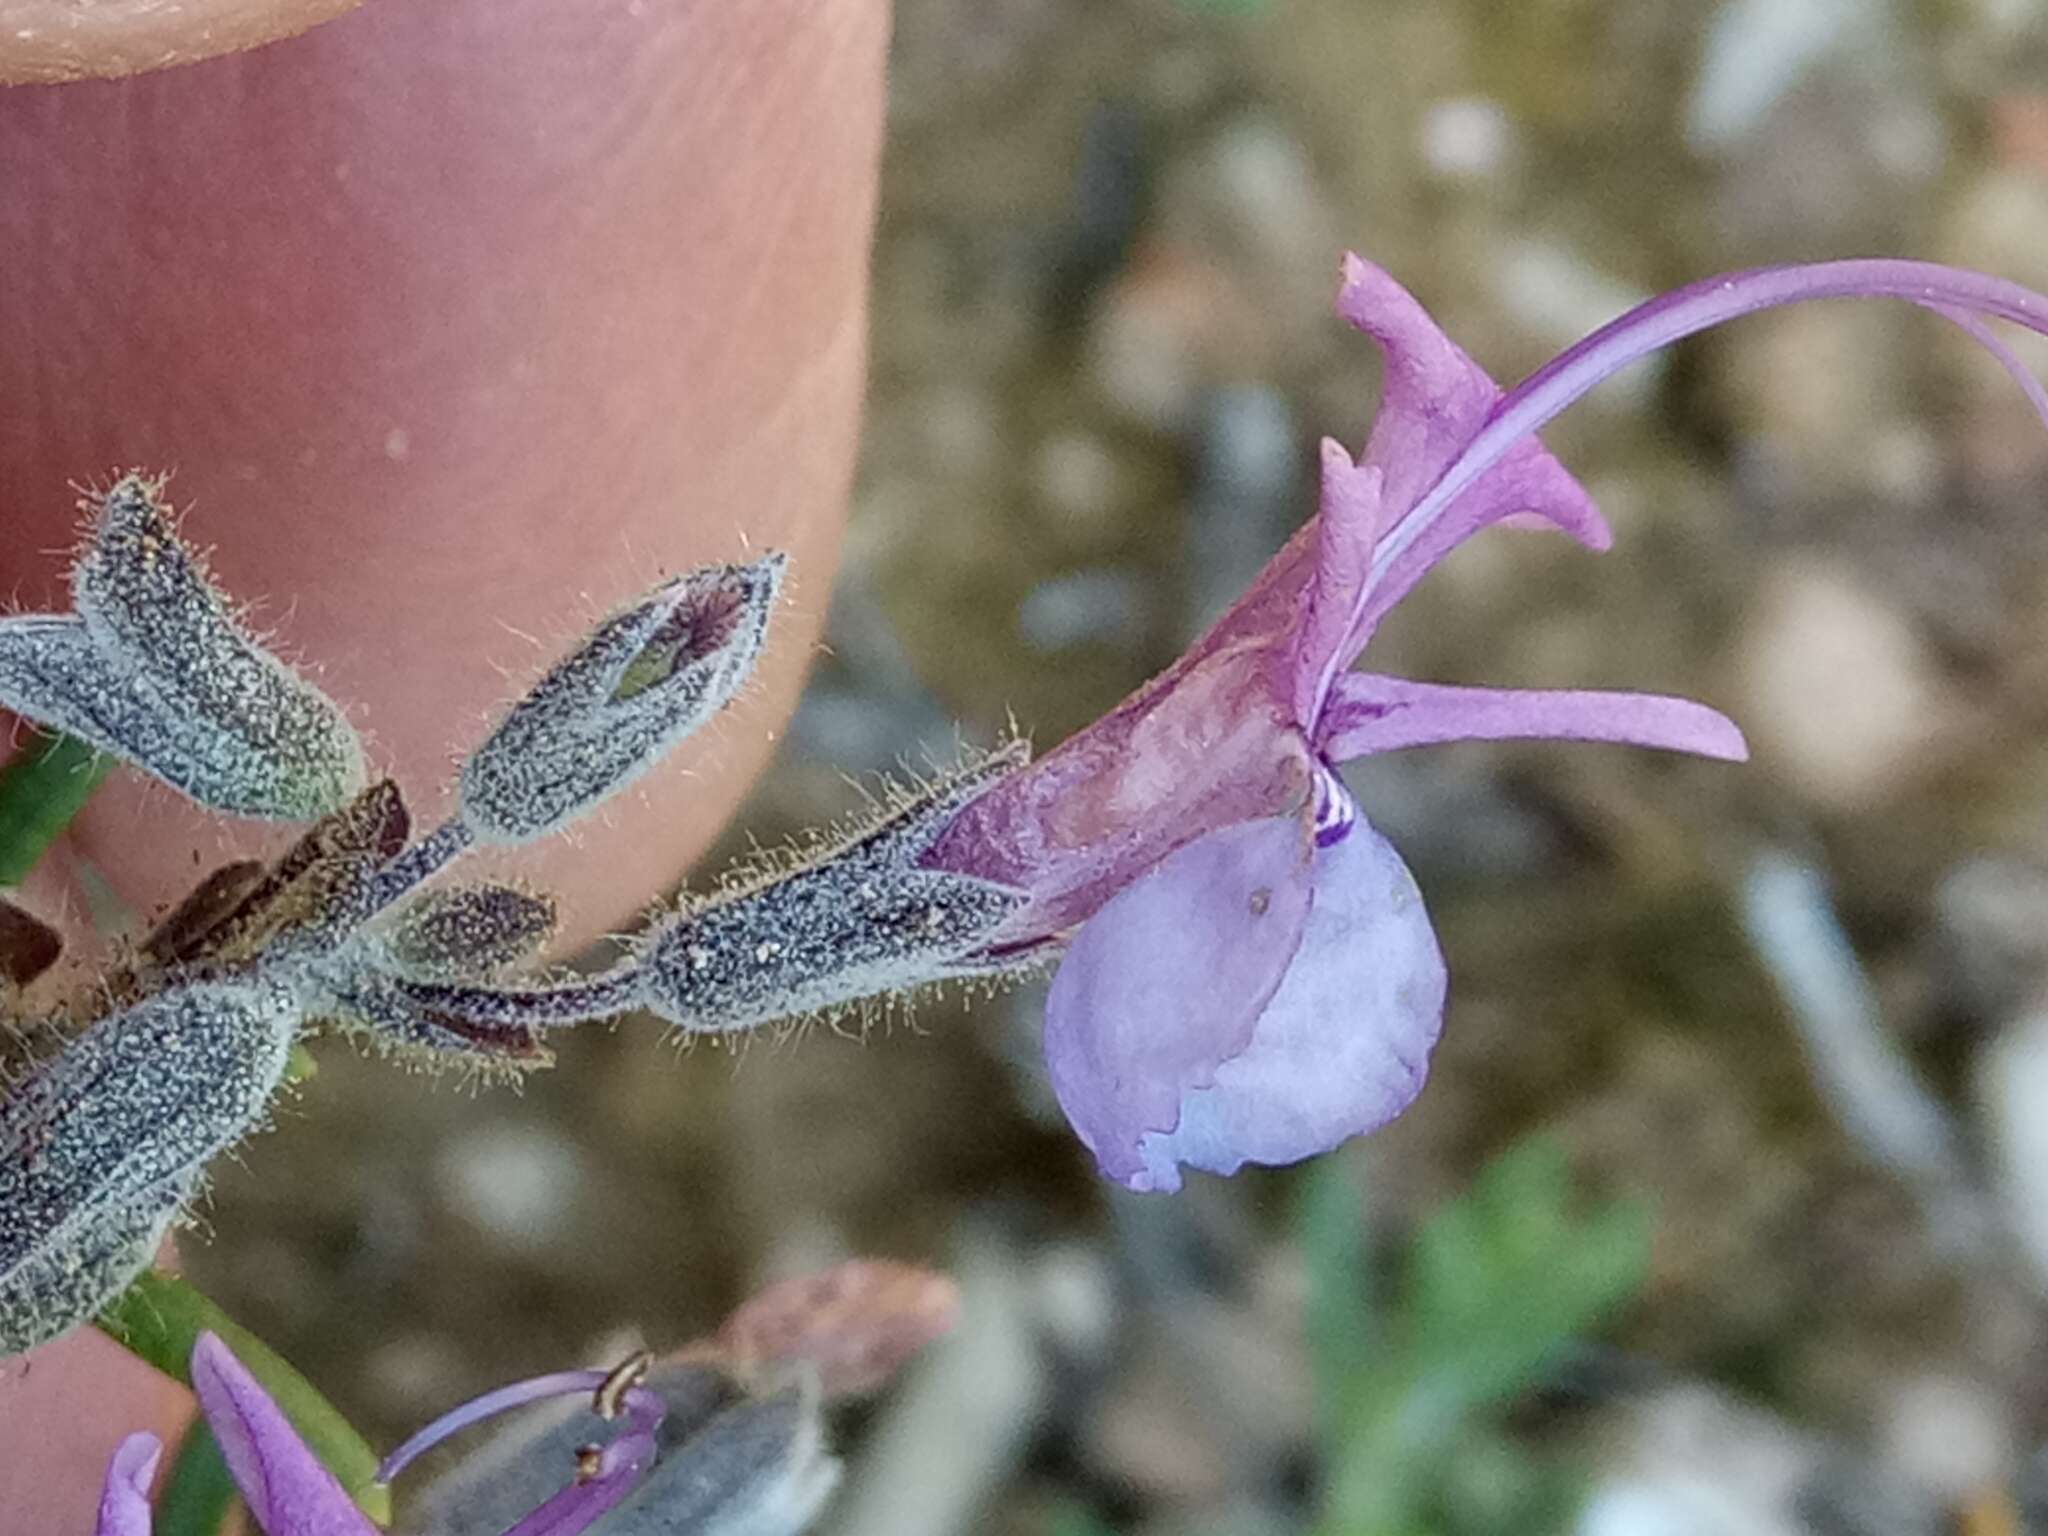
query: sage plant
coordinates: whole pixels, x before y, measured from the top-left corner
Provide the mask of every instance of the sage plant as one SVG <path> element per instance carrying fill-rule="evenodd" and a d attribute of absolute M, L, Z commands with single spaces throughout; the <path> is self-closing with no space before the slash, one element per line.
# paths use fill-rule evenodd
<path fill-rule="evenodd" d="M 1018 743 L 905 791 L 875 820 L 755 865 L 655 921 L 617 966 L 573 981 L 504 975 L 550 925 L 545 905 L 506 886 L 415 891 L 473 843 L 529 841 L 604 799 L 729 698 L 759 652 L 782 567 L 778 558 L 685 576 L 610 619 L 517 705 L 461 771 L 461 810 L 447 825 L 414 840 L 394 788 L 370 784 L 343 715 L 239 629 L 139 477 L 114 487 L 74 576 L 74 615 L 0 619 L 0 704 L 71 731 L 226 811 L 326 817 L 278 867 L 223 871 L 142 945 L 140 962 L 106 986 L 104 1009 L 0 1106 L 0 1350 L 17 1349 L 77 1321 L 139 1267 L 214 1155 L 262 1120 L 292 1038 L 310 1019 L 334 1017 L 392 1049 L 508 1070 L 544 1058 L 546 1030 L 643 1009 L 682 1033 L 729 1033 L 962 978 L 1000 978 L 1057 962 L 1044 1033 L 1050 1076 L 1063 1109 L 1108 1176 L 1135 1189 L 1177 1189 L 1183 1165 L 1222 1173 L 1305 1158 L 1386 1123 L 1419 1092 L 1446 1001 L 1444 962 L 1412 875 L 1355 804 L 1338 768 L 1380 751 L 1465 739 L 1568 738 L 1741 758 L 1740 731 L 1704 705 L 1654 695 L 1443 687 L 1349 670 L 1385 614 L 1465 538 L 1523 513 L 1599 550 L 1611 537 L 1592 500 L 1532 434 L 1618 369 L 1694 332 L 1804 299 L 1903 298 L 1953 321 L 1993 352 L 2048 419 L 2048 394 L 1985 325 L 1998 318 L 2048 334 L 2048 298 L 1984 275 L 1909 261 L 1852 261 L 1737 272 L 1679 289 L 1623 315 L 1504 394 L 1390 276 L 1353 256 L 1345 263 L 1339 312 L 1378 344 L 1387 363 L 1381 408 L 1361 455 L 1325 441 L 1319 508 L 1238 601 L 1170 670 L 1034 764 Z"/>
<path fill-rule="evenodd" d="M 362 749 L 341 708 L 263 647 L 242 625 L 173 526 L 158 483 L 130 474 L 96 501 L 87 540 L 72 570 L 74 613 L 0 618 L 0 705 L 83 738 L 213 808 L 241 815 L 321 819 L 273 866 L 239 862 L 213 874 L 66 1013 L 13 1001 L 42 1058 L 0 1101 L 0 1356 L 28 1348 L 91 1316 L 147 1263 L 167 1228 L 196 1193 L 208 1162 L 264 1123 L 296 1038 L 312 1023 L 332 1024 L 415 1061 L 455 1063 L 488 1073 L 518 1072 L 547 1058 L 537 1030 L 521 1020 L 499 1027 L 433 1012 L 407 993 L 418 982 L 484 981 L 534 952 L 555 926 L 547 899 L 495 882 L 419 889 L 475 843 L 519 844 L 544 836 L 618 791 L 724 706 L 749 674 L 764 643 L 783 572 L 781 556 L 707 568 L 665 583 L 605 621 L 525 696 L 462 766 L 457 813 L 418 839 L 396 785 L 369 781 Z"/>

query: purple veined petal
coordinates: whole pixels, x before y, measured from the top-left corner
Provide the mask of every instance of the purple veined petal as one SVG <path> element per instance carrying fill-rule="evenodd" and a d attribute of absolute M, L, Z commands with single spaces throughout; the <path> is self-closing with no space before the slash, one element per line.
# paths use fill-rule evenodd
<path fill-rule="evenodd" d="M 1823 298 L 1890 297 L 1917 304 L 1960 324 L 1977 340 L 1985 340 L 1982 318 L 2003 319 L 2048 336 L 2048 296 L 1987 275 L 1931 263 L 1904 260 L 1864 259 L 1745 270 L 1709 278 L 1670 292 L 1635 308 L 1558 355 L 1503 397 L 1429 489 L 1382 540 L 1374 561 L 1373 604 L 1378 607 L 1390 586 L 1398 597 L 1426 567 L 1417 560 L 1443 543 L 1442 527 L 1461 525 L 1460 498 L 1497 466 L 1508 467 L 1527 438 L 1596 386 L 1626 366 L 1680 340 L 1730 320 L 1786 304 Z M 1998 344 L 1992 354 L 2018 379 L 2031 377 L 2009 350 Z M 2029 398 L 2048 423 L 2048 392 L 2023 384 Z"/>
<path fill-rule="evenodd" d="M 1312 767 L 1305 732 L 1294 718 L 1285 648 L 1297 608 L 1298 588 L 1288 588 L 1283 611 L 1260 612 L 1258 634 L 1232 633 L 1219 643 L 1210 642 L 1242 617 L 1235 609 L 1180 662 L 1044 757 L 1007 775 L 957 813 L 919 861 L 921 867 L 966 875 L 1030 892 L 1029 905 L 991 941 L 998 945 L 1039 943 L 1069 932 L 1178 849 L 1213 831 L 1302 809 L 1311 791 Z M 1310 528 L 1289 549 L 1305 549 Z"/>
<path fill-rule="evenodd" d="M 1145 1188 L 1144 1137 L 1174 1128 L 1184 1094 L 1211 1082 L 1220 1065 L 1244 1049 L 1259 1015 L 1279 986 L 1309 920 L 1311 836 L 1299 817 L 1268 817 L 1216 829 L 1181 847 L 1102 906 L 1080 929 L 1052 983 L 1046 1009 L 1045 1050 L 1052 1083 L 1063 1111 L 1110 1178 Z"/>
<path fill-rule="evenodd" d="M 1660 695 L 1586 690 L 1517 690 L 1432 684 L 1354 671 L 1337 678 L 1316 734 L 1317 749 L 1335 763 L 1401 748 L 1463 740 L 1564 739 L 1637 745 L 1735 761 L 1747 760 L 1747 745 L 1739 729 L 1726 716 L 1693 701 Z"/>
<path fill-rule="evenodd" d="M 1460 461 L 1471 440 L 1496 415 L 1503 394 L 1488 375 L 1440 329 L 1422 306 L 1385 271 L 1347 254 L 1337 306 L 1342 317 L 1378 342 L 1387 361 L 1381 402 L 1360 463 L 1383 472 L 1386 515 L 1393 526 Z M 1351 622 L 1344 660 L 1356 657 L 1381 617 L 1458 543 L 1489 525 L 1521 512 L 1540 516 L 1592 549 L 1606 549 L 1612 538 L 1604 519 L 1580 484 L 1526 431 L 1479 476 L 1468 477 L 1445 512 L 1392 558 L 1375 557 L 1371 579 Z"/>
<path fill-rule="evenodd" d="M 1377 466 L 1357 466 L 1341 443 L 1325 437 L 1320 446 L 1321 478 L 1318 514 L 1313 525 L 1312 562 L 1292 643 L 1292 702 L 1296 721 L 1314 722 L 1333 678 L 1353 659 L 1346 646 L 1355 615 L 1365 603 L 1374 549 L 1384 519 L 1384 475 Z"/>
<path fill-rule="evenodd" d="M 1361 818 L 1346 837 L 1314 855 L 1314 899 L 1300 947 L 1243 1051 L 1217 1068 L 1213 1084 L 1186 1093 L 1178 1124 L 1171 1131 L 1143 1138 L 1143 1173 L 1131 1187 L 1173 1191 L 1180 1186 L 1182 1165 L 1220 1174 L 1232 1174 L 1247 1163 L 1278 1165 L 1299 1161 L 1379 1128 L 1405 1110 L 1423 1086 L 1430 1051 L 1440 1032 L 1447 983 L 1443 959 L 1414 880 L 1392 846 Z"/>
<path fill-rule="evenodd" d="M 244 1500 L 266 1536 L 381 1536 L 376 1527 L 356 1506 L 342 1486 L 299 1437 L 284 1414 L 217 1335 L 202 1332 L 192 1352 L 191 1379 L 206 1418 Z"/>
<path fill-rule="evenodd" d="M 124 1438 L 110 1460 L 95 1523 L 94 1536 L 151 1536 L 153 1526 L 149 1492 L 162 1451 L 162 1443 L 151 1433 L 133 1433 Z"/>

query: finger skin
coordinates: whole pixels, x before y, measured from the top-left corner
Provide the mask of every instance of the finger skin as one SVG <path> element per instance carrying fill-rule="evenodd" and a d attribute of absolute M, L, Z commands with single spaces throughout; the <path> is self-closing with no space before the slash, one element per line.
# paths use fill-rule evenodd
<path fill-rule="evenodd" d="M 490 708 L 539 673 L 595 616 L 671 571 L 772 546 L 791 552 L 793 597 L 780 614 L 759 682 L 700 740 L 583 831 L 520 858 L 519 871 L 565 896 L 573 939 L 612 926 L 680 872 L 726 817 L 770 751 L 814 642 L 837 547 L 855 435 L 887 18 L 882 0 L 622 0 L 379 0 L 328 25 L 257 51 L 127 80 L 0 90 L 0 589 L 26 608 L 64 607 L 62 572 L 78 519 L 67 484 L 131 466 L 175 469 L 171 495 L 226 586 L 353 711 L 380 767 L 397 772 L 423 822 L 436 818 L 453 761 L 486 730 Z M 77 1337 L 0 1371 L 0 1423 L 36 1425 L 35 1443 L 0 1436 L 0 1523 L 32 1530 L 88 1530 L 105 1457 L 126 1430 L 160 1425 L 172 1396 L 159 1377 Z M 161 907 L 215 862 L 278 837 L 200 813 L 125 772 L 95 797 L 75 843 L 137 908 Z"/>
<path fill-rule="evenodd" d="M 0 1365 L 0 1422 L 7 1426 L 5 1447 L 0 1449 L 0 1510 L 6 1511 L 8 1531 L 49 1532 L 56 1536 L 84 1536 L 93 1530 L 93 1516 L 108 1460 L 125 1435 L 143 1429 L 154 1433 L 174 1450 L 192 1413 L 192 1397 L 182 1386 L 138 1361 L 99 1331 L 87 1328 Z"/>
<path fill-rule="evenodd" d="M 67 81 L 91 77 L 116 77 L 217 56 L 294 35 L 353 7 L 362 0 L 183 0 L 168 6 L 161 0 L 0 0 L 0 84 Z"/>

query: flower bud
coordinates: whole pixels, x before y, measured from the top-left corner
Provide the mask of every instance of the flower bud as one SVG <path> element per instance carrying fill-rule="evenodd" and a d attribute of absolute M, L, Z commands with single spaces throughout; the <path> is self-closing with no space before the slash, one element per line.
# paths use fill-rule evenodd
<path fill-rule="evenodd" d="M 383 942 L 384 956 L 397 973 L 420 980 L 444 980 L 493 975 L 531 956 L 552 937 L 556 924 L 556 908 L 549 898 L 497 882 L 427 891 L 400 912 Z"/>
<path fill-rule="evenodd" d="M 778 553 L 748 564 L 707 567 L 665 584 L 604 622 L 525 696 L 463 766 L 460 782 L 462 817 L 480 840 L 513 844 L 545 835 L 623 788 L 726 704 L 749 675 L 761 651 L 786 562 Z"/>

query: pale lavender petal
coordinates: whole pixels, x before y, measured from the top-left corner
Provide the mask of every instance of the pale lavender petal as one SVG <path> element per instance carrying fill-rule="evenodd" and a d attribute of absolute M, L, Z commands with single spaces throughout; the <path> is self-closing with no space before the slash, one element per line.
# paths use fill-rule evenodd
<path fill-rule="evenodd" d="M 1446 988 L 1443 959 L 1413 878 L 1392 847 L 1361 819 L 1346 837 L 1315 854 L 1313 904 L 1299 950 L 1243 1051 L 1217 1068 L 1213 1085 L 1186 1093 L 1178 1126 L 1142 1141 L 1143 1171 L 1126 1182 L 1136 1189 L 1171 1191 L 1180 1187 L 1180 1165 L 1228 1175 L 1248 1163 L 1275 1165 L 1299 1161 L 1385 1125 L 1412 1102 L 1424 1082 L 1428 1056 L 1440 1031 Z"/>
<path fill-rule="evenodd" d="M 286 1416 L 218 1336 L 202 1332 L 191 1355 L 191 1379 L 206 1418 L 244 1500 L 266 1536 L 380 1536 L 379 1532 L 294 1430 Z"/>
<path fill-rule="evenodd" d="M 1632 744 L 1736 761 L 1747 759 L 1747 746 L 1739 729 L 1722 714 L 1690 700 L 1650 694 L 1580 690 L 1516 690 L 1431 684 L 1354 671 L 1337 678 L 1318 728 L 1317 748 L 1335 763 L 1406 747 L 1463 740 L 1561 739 Z"/>
<path fill-rule="evenodd" d="M 122 1440 L 109 1463 L 93 1536 L 151 1536 L 153 1525 L 148 1494 L 163 1447 L 156 1436 L 146 1433 L 133 1433 Z"/>
<path fill-rule="evenodd" d="M 1527 438 L 1596 386 L 1630 364 L 1684 338 L 1736 318 L 1789 303 L 1822 298 L 1891 297 L 1918 304 L 1959 323 L 1964 315 L 2006 320 L 2048 336 L 2048 296 L 1987 275 L 1930 263 L 1896 260 L 1853 260 L 1735 272 L 1675 289 L 1626 313 L 1559 355 L 1507 394 L 1428 490 L 1382 541 L 1375 557 L 1375 604 L 1382 593 L 1378 583 L 1411 569 L 1419 552 L 1442 544 L 1441 525 L 1463 525 L 1462 497 L 1497 467 L 1510 469 Z M 2028 393 L 2048 422 L 2048 400 L 2032 389 Z M 2017 368 L 2009 353 L 1994 353 L 2010 371 Z"/>
<path fill-rule="evenodd" d="M 1492 416 L 1503 395 L 1488 375 L 1436 325 L 1423 307 L 1384 271 L 1351 254 L 1345 258 L 1339 314 L 1379 343 L 1387 361 L 1381 401 L 1360 465 L 1381 470 L 1387 519 L 1397 520 L 1438 483 Z M 1375 559 L 1375 576 L 1349 630 L 1347 661 L 1356 656 L 1380 618 L 1460 541 L 1517 512 L 1541 516 L 1591 548 L 1604 549 L 1612 540 L 1605 521 L 1584 489 L 1533 437 L 1526 434 L 1493 464 L 1485 477 L 1468 479 L 1453 504 L 1391 562 Z"/>
<path fill-rule="evenodd" d="M 1052 984 L 1046 1010 L 1045 1047 L 1052 1084 L 1061 1106 L 1108 1176 L 1126 1183 L 1143 1177 L 1142 1139 L 1177 1124 L 1183 1095 L 1212 1081 L 1219 1065 L 1243 1050 L 1298 947 L 1309 915 L 1311 834 L 1299 818 L 1268 817 L 1215 830 L 1185 845 L 1121 891 L 1081 927 Z"/>

